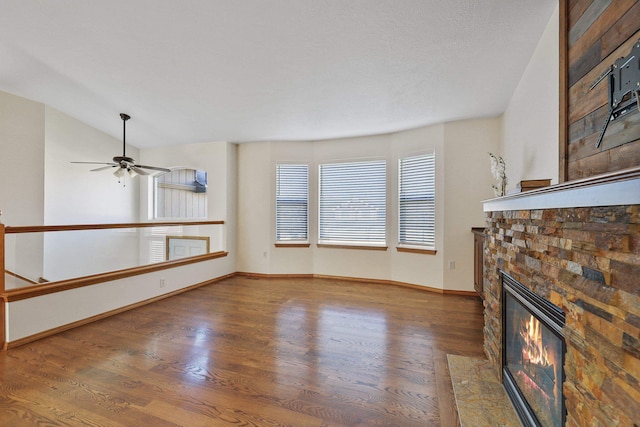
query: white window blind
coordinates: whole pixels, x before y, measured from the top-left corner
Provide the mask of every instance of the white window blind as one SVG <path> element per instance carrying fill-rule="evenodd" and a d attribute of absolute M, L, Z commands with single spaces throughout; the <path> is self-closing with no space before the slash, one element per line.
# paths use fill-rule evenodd
<path fill-rule="evenodd" d="M 276 165 L 276 241 L 308 241 L 308 165 L 282 164 Z"/>
<path fill-rule="evenodd" d="M 386 163 L 383 159 L 379 161 L 371 161 L 329 164 L 320 165 L 319 216 L 319 243 L 330 244 L 384 246 L 386 242 Z"/>
<path fill-rule="evenodd" d="M 399 159 L 399 244 L 404 245 L 413 245 L 422 246 L 429 249 L 435 249 L 435 153 L 413 156 Z"/>

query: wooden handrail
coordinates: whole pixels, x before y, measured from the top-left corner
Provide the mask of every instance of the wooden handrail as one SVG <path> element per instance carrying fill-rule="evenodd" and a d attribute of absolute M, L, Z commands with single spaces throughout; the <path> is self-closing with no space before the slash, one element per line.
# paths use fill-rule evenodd
<path fill-rule="evenodd" d="M 87 230 L 110 229 L 135 228 L 154 227 L 177 226 L 215 225 L 225 224 L 223 220 L 215 220 L 213 221 L 201 221 L 191 222 L 185 221 L 163 222 L 126 223 L 98 224 L 55 225 L 27 226 L 5 226 L 5 233 L 10 234 L 44 232 L 67 231 Z"/>

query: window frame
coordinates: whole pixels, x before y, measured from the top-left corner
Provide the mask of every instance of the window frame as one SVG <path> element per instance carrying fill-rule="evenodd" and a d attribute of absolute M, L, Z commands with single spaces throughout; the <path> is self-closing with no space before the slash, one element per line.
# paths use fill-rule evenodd
<path fill-rule="evenodd" d="M 275 247 L 306 247 L 310 246 L 309 240 L 310 226 L 310 211 L 309 207 L 310 197 L 310 168 L 308 163 L 296 163 L 276 162 L 275 179 Z M 303 166 L 306 170 L 306 180 L 305 184 L 306 188 L 306 199 L 304 199 L 305 209 L 305 238 L 295 239 L 281 239 L 281 236 L 279 232 L 279 212 L 280 172 L 281 167 L 285 168 L 290 167 L 302 168 Z"/>
<path fill-rule="evenodd" d="M 437 214 L 436 175 L 436 156 L 435 151 L 429 151 L 403 156 L 398 159 L 398 175 L 397 212 L 398 242 L 397 251 L 404 252 L 421 253 L 435 255 L 437 242 L 436 237 Z M 427 215 L 432 221 L 417 231 L 425 233 L 426 237 L 421 241 L 414 239 L 407 239 L 406 232 L 407 224 L 402 222 L 408 221 L 406 211 L 402 208 L 408 204 L 407 199 L 413 199 L 415 203 L 426 203 Z M 426 163 L 424 172 L 412 170 L 408 172 L 409 176 L 403 174 L 408 166 L 407 162 L 419 162 L 422 158 Z M 423 194 L 416 193 L 425 189 L 416 189 L 415 179 L 427 179 L 427 191 Z M 407 183 L 414 188 L 403 188 L 403 184 L 409 180 L 414 182 Z M 421 207 L 414 207 L 414 212 Z"/>
<path fill-rule="evenodd" d="M 384 158 L 374 158 L 370 159 L 344 160 L 332 162 L 325 162 L 318 165 L 318 202 L 317 213 L 318 247 L 378 250 L 386 250 L 388 239 L 388 217 L 387 213 L 388 207 L 388 161 Z M 382 209 L 382 218 L 376 226 L 374 232 L 378 239 L 367 239 L 354 228 L 345 227 L 341 224 L 350 234 L 345 235 L 346 239 L 336 235 L 336 231 L 327 234 L 327 228 L 333 225 L 339 224 L 338 220 L 334 219 L 334 224 L 329 223 L 330 219 L 325 217 L 326 214 L 323 210 L 327 203 L 337 205 L 342 199 L 342 203 L 350 203 L 353 199 L 347 200 L 343 194 L 331 199 L 326 196 L 325 190 L 337 185 L 345 185 L 345 188 L 352 188 L 353 178 L 357 178 L 357 173 L 347 169 L 351 166 L 364 173 L 367 165 L 373 169 L 369 173 L 373 172 L 377 166 L 382 168 L 382 174 L 376 178 L 383 180 L 381 184 L 377 183 L 383 191 L 378 190 L 380 195 L 367 201 L 371 205 L 369 214 L 377 215 Z M 323 176 L 323 171 L 328 171 L 332 168 L 338 168 L 333 172 L 339 175 L 343 175 L 345 179 L 349 181 L 350 185 L 333 181 L 327 183 L 327 176 Z M 370 182 L 361 185 L 355 184 L 360 189 L 365 188 L 372 194 L 374 184 Z M 345 220 L 351 222 L 359 221 L 363 219 L 353 218 L 354 210 L 344 211 L 352 218 Z"/>

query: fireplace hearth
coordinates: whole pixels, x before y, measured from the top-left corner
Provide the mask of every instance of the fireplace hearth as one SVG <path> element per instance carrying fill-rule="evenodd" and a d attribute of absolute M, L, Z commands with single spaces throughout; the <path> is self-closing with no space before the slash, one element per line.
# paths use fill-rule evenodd
<path fill-rule="evenodd" d="M 501 272 L 503 293 L 503 358 L 503 384 L 523 424 L 528 427 L 564 427 L 566 416 L 563 393 L 565 342 L 562 330 L 565 324 L 565 314 L 555 305 L 535 294 L 504 272 Z"/>

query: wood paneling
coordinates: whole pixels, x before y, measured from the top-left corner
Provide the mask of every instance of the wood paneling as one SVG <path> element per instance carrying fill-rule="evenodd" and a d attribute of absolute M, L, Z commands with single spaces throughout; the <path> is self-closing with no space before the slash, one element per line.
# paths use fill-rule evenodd
<path fill-rule="evenodd" d="M 609 173 L 612 163 L 619 167 L 614 170 L 621 170 L 634 167 L 640 164 L 640 140 L 627 144 L 621 145 L 612 149 L 600 152 L 595 155 L 574 161 L 569 163 L 570 175 L 570 180 L 589 177 L 602 174 Z M 595 144 L 595 137 L 593 141 Z"/>
<path fill-rule="evenodd" d="M 207 218 L 207 193 L 195 193 L 196 170 L 192 169 L 179 169 L 165 174 L 159 175 L 154 178 L 157 185 L 155 192 L 156 201 L 155 199 L 156 218 Z"/>
<path fill-rule="evenodd" d="M 568 30 L 571 10 L 575 9 L 575 0 L 572 4 L 567 0 L 560 0 L 559 7 L 559 45 L 559 102 L 559 178 L 559 184 L 568 181 L 568 139 L 569 132 L 568 113 Z"/>
<path fill-rule="evenodd" d="M 459 426 L 459 422 L 445 354 L 482 357 L 482 305 L 480 299 L 437 294 L 396 287 L 320 279 L 255 279 L 235 277 L 95 322 L 0 354 L 0 425 L 7 426 L 206 426 L 229 425 L 264 426 Z"/>
<path fill-rule="evenodd" d="M 619 7 L 613 8 L 607 8 L 599 19 L 592 24 L 583 35 L 571 47 L 569 60 L 572 64 L 579 58 L 584 55 L 587 50 L 592 46 L 599 46 L 598 42 L 608 30 L 614 26 L 620 19 L 633 5 L 637 3 L 636 0 L 617 0 Z"/>
<path fill-rule="evenodd" d="M 575 25 L 575 24 L 581 17 L 593 2 L 593 0 L 586 0 L 588 1 L 580 0 L 569 0 L 569 13 L 568 18 L 570 27 Z M 563 3 L 567 3 L 567 1 L 563 1 Z"/>
<path fill-rule="evenodd" d="M 590 86 L 615 60 L 628 55 L 632 47 L 640 38 L 640 0 L 562 0 L 561 5 L 561 55 L 560 62 L 561 100 L 560 141 L 561 179 L 577 179 L 640 165 L 639 143 L 640 135 L 640 113 L 633 113 L 618 122 L 610 123 L 601 146 L 594 148 L 608 113 L 607 79 L 603 81 L 591 91 Z M 565 90 L 562 79 L 567 78 Z"/>

